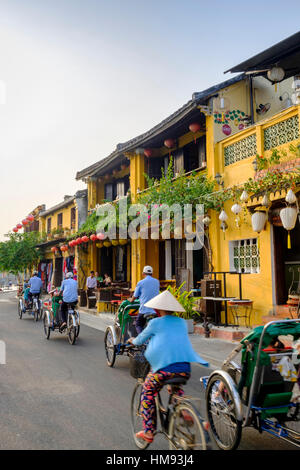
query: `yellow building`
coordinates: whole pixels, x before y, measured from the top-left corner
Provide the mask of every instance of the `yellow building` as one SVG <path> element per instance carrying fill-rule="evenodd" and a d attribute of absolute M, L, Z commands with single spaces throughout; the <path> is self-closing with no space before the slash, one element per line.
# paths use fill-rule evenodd
<path fill-rule="evenodd" d="M 219 210 L 209 210 L 204 249 L 192 251 L 186 250 L 186 240 L 172 236 L 168 239 L 127 239 L 126 246 L 117 242 L 105 247 L 103 242 L 89 243 L 81 255 L 87 268 L 101 273 L 108 272 L 114 280 L 131 282 L 132 289 L 141 278 L 143 266 L 150 263 L 154 269 L 154 276 L 163 281 L 175 280 L 178 286 L 183 280 L 187 289 L 198 288 L 200 279 L 215 277 L 207 271 L 226 273 L 215 276 L 222 283 L 219 297 L 247 299 L 253 303 L 251 324 L 259 324 L 271 312 L 279 315 L 278 306 L 286 305 L 295 286 L 292 282 L 293 278 L 297 281 L 300 271 L 300 232 L 298 219 L 291 233 L 291 248 L 288 248 L 288 234 L 282 225 L 280 210 L 286 206 L 285 196 L 290 189 L 299 196 L 299 145 L 300 141 L 299 78 L 300 70 L 298 57 L 300 52 L 299 33 L 232 69 L 240 74 L 208 89 L 193 95 L 191 100 L 170 116 L 145 133 L 117 147 L 111 155 L 78 173 L 76 178 L 87 182 L 89 214 L 106 201 L 116 203 L 130 191 L 131 201 L 137 202 L 140 194 L 147 190 L 146 174 L 151 178 L 159 179 L 162 171 L 167 171 L 171 156 L 174 164 L 174 179 L 183 171 L 188 179 L 193 174 L 203 175 L 215 181 L 214 199 L 222 203 Z M 219 302 L 223 310 L 218 322 L 235 325 L 234 310 L 225 302 Z M 265 224 L 260 231 L 254 225 L 253 215 L 264 211 Z M 240 193 L 244 187 L 248 187 L 248 198 L 240 199 Z M 235 203 L 242 209 L 238 215 L 231 210 Z M 282 173 L 276 180 L 276 170 Z M 289 205 L 296 209 L 296 202 Z M 289 306 L 284 313 L 289 315 Z M 290 150 L 291 143 L 295 151 Z"/>

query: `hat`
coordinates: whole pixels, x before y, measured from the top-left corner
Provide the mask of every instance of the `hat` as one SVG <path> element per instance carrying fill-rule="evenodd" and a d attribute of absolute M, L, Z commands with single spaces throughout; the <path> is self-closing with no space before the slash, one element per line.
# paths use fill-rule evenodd
<path fill-rule="evenodd" d="M 66 279 L 71 278 L 73 278 L 73 273 L 72 272 L 68 272 L 66 275 Z"/>
<path fill-rule="evenodd" d="M 161 293 L 153 298 L 149 301 L 144 304 L 145 307 L 153 308 L 154 309 L 170 311 L 179 312 L 185 312 L 185 310 L 182 306 L 177 300 L 171 293 L 170 291 L 166 290 Z"/>
<path fill-rule="evenodd" d="M 150 266 L 144 266 L 143 271 L 144 274 L 153 274 L 153 268 Z"/>

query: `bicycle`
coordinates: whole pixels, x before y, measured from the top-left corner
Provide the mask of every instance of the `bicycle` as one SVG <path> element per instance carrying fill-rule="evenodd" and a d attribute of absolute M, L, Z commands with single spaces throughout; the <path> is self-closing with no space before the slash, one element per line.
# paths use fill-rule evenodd
<path fill-rule="evenodd" d="M 192 397 L 179 397 L 176 393 L 180 387 L 186 384 L 186 380 L 182 378 L 173 378 L 164 383 L 171 386 L 167 406 L 163 405 L 160 393 L 155 396 L 156 411 L 158 424 L 160 424 L 160 429 L 155 432 L 154 435 L 161 433 L 165 436 L 169 443 L 169 450 L 208 450 L 210 439 L 208 434 L 203 425 L 204 421 L 196 408 L 191 402 Z M 144 379 L 139 378 L 133 391 L 131 402 L 131 425 L 134 439 L 136 446 L 140 449 L 145 449 L 151 444 L 136 437 L 136 433 L 142 429 L 142 415 L 140 410 L 141 404 L 141 396 Z"/>
<path fill-rule="evenodd" d="M 65 330 L 62 330 L 60 326 L 60 322 L 57 322 L 54 318 L 52 309 L 50 307 L 49 303 L 45 303 L 45 309 L 43 317 L 44 331 L 45 336 L 49 341 L 51 331 L 55 331 L 56 330 L 62 333 L 66 331 L 70 345 L 74 345 L 79 335 L 80 329 L 80 317 L 79 313 L 75 308 L 76 303 L 68 303 L 67 324 Z"/>

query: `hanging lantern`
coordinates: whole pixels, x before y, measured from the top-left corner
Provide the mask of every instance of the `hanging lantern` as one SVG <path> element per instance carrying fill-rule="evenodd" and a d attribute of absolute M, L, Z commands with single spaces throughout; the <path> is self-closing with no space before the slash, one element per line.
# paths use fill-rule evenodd
<path fill-rule="evenodd" d="M 169 148 L 170 149 L 175 147 L 175 140 L 173 139 L 166 139 L 164 142 L 165 147 Z"/>
<path fill-rule="evenodd" d="M 99 232 L 96 236 L 98 240 L 103 240 L 107 237 L 104 236 L 106 235 L 104 234 L 100 232 L 100 234 Z"/>
<path fill-rule="evenodd" d="M 71 241 L 68 243 L 69 247 L 73 247 L 73 241 Z"/>
<path fill-rule="evenodd" d="M 28 220 L 24 219 L 22 221 L 22 225 L 24 226 L 28 225 L 29 221 L 28 223 Z"/>
<path fill-rule="evenodd" d="M 107 241 L 105 241 L 104 240 L 103 245 L 108 248 L 109 247 L 111 246 L 111 242 Z"/>
<path fill-rule="evenodd" d="M 203 223 L 205 226 L 209 226 L 211 222 L 211 219 L 208 215 L 203 218 Z"/>
<path fill-rule="evenodd" d="M 281 67 L 275 67 L 277 66 L 273 67 L 267 72 L 267 77 L 269 80 L 270 81 L 275 84 L 275 87 L 277 83 L 282 81 L 284 79 L 285 73 L 284 69 Z M 276 90 L 277 92 L 277 88 L 275 88 L 275 92 Z"/>
<path fill-rule="evenodd" d="M 96 239 L 97 241 L 97 236 L 94 234 L 93 234 L 90 236 L 90 240 L 94 242 Z"/>
<path fill-rule="evenodd" d="M 103 247 L 103 242 L 97 242 L 96 245 L 96 247 L 100 249 L 101 248 Z"/>
<path fill-rule="evenodd" d="M 192 133 L 196 133 L 200 131 L 201 130 L 201 126 L 200 123 L 194 122 L 196 123 L 193 123 L 189 125 L 189 129 Z M 194 141 L 196 144 L 196 137 L 194 137 Z"/>
<path fill-rule="evenodd" d="M 119 244 L 122 245 L 126 245 L 127 243 L 127 239 L 119 239 Z"/>
<path fill-rule="evenodd" d="M 220 214 L 219 216 L 219 220 L 222 222 L 224 222 L 228 219 L 228 215 L 226 213 L 224 209 L 223 209 Z"/>
<path fill-rule="evenodd" d="M 263 206 L 267 208 L 271 205 L 271 203 L 269 199 L 267 194 L 265 194 L 263 198 L 261 203 L 262 205 Z"/>
<path fill-rule="evenodd" d="M 247 202 L 249 198 L 249 196 L 246 190 L 243 190 L 242 195 L 241 193 L 240 200 L 243 202 Z"/>
<path fill-rule="evenodd" d="M 267 215 L 265 211 L 256 211 L 251 217 L 252 227 L 253 231 L 260 233 L 263 229 L 264 229 L 267 218 Z"/>
<path fill-rule="evenodd" d="M 76 239 L 76 244 L 78 245 L 82 243 L 82 239 L 80 237 Z"/>
<path fill-rule="evenodd" d="M 119 245 L 119 241 L 117 239 L 113 239 L 111 242 L 112 245 L 114 246 L 118 246 Z"/>
<path fill-rule="evenodd" d="M 55 246 L 51 248 L 51 251 L 54 253 L 58 251 L 57 246 L 56 248 Z"/>
<path fill-rule="evenodd" d="M 237 202 L 236 204 L 235 204 L 231 207 L 231 211 L 236 215 L 237 215 L 241 212 L 242 208 Z"/>
<path fill-rule="evenodd" d="M 32 215 L 27 216 L 26 218 L 29 222 L 33 222 L 34 220 L 34 216 Z"/>
<path fill-rule="evenodd" d="M 295 193 L 290 189 L 287 194 L 285 199 L 288 204 L 292 204 L 296 203 L 297 199 Z"/>
<path fill-rule="evenodd" d="M 293 207 L 287 207 L 280 210 L 280 218 L 282 222 L 283 226 L 288 232 L 288 237 L 287 246 L 289 250 L 291 248 L 290 231 L 291 230 L 295 227 L 297 219 L 297 209 Z"/>
<path fill-rule="evenodd" d="M 86 236 L 83 236 L 81 240 L 83 240 L 81 241 L 85 243 L 89 242 L 89 237 L 85 235 Z"/>
<path fill-rule="evenodd" d="M 17 223 L 16 228 L 21 229 L 23 227 L 22 224 L 18 224 Z"/>
<path fill-rule="evenodd" d="M 151 149 L 145 149 L 144 151 L 144 155 L 147 157 L 151 157 L 153 154 L 153 150 Z"/>
<path fill-rule="evenodd" d="M 16 227 L 12 229 L 14 233 L 17 233 L 18 232 L 18 228 Z"/>

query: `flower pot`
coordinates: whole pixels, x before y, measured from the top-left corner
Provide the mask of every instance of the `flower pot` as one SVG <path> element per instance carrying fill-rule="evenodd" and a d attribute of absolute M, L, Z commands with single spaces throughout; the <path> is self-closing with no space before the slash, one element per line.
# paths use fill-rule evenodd
<path fill-rule="evenodd" d="M 188 333 L 190 334 L 194 333 L 194 320 L 192 319 L 187 319 L 189 320 L 185 320 L 187 324 L 188 329 Z"/>

